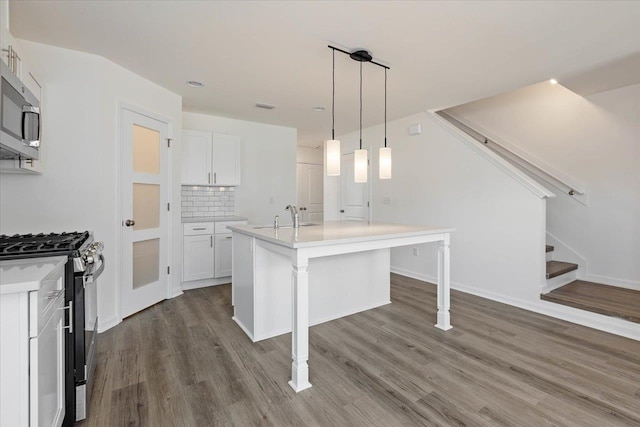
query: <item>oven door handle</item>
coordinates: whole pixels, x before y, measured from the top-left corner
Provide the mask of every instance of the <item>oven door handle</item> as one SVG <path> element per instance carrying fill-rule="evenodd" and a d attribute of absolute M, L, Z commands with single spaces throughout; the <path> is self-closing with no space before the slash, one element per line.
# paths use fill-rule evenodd
<path fill-rule="evenodd" d="M 100 265 L 97 270 L 93 271 L 91 274 L 83 276 L 83 286 L 87 287 L 86 286 L 86 285 L 94 282 L 102 273 L 104 269 L 105 265 L 105 261 L 104 257 L 101 253 L 99 256 L 100 261 Z"/>

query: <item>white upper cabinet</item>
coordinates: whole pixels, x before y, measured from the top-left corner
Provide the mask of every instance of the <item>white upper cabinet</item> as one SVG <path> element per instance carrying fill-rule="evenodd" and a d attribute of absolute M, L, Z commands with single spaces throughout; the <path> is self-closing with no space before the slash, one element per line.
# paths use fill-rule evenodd
<path fill-rule="evenodd" d="M 240 146 L 241 142 L 239 137 L 230 135 L 213 134 L 213 159 L 214 185 L 233 186 L 240 184 Z"/>
<path fill-rule="evenodd" d="M 235 186 L 240 184 L 241 140 L 238 136 L 226 135 L 194 130 L 183 130 L 182 137 L 182 185 L 202 185 Z"/>
<path fill-rule="evenodd" d="M 193 185 L 212 185 L 212 134 L 209 132 L 205 132 L 190 130 L 183 130 L 182 135 L 182 184 Z"/>

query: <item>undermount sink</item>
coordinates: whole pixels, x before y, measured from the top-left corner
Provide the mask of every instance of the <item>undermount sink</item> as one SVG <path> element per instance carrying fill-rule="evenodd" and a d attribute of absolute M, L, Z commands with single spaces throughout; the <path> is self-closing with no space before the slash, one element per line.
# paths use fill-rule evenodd
<path fill-rule="evenodd" d="M 276 229 L 271 225 L 267 226 L 258 226 L 252 228 L 256 229 Z M 302 223 L 298 225 L 300 226 L 298 227 L 307 227 L 317 225 L 319 224 L 309 223 Z M 277 227 L 280 229 L 286 229 L 293 228 L 293 226 L 291 225 L 285 225 Z"/>

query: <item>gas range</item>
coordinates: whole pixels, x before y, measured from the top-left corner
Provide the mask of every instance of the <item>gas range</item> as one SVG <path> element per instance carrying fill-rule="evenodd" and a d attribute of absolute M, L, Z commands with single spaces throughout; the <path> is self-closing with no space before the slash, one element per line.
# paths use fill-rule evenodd
<path fill-rule="evenodd" d="M 95 351 L 97 339 L 97 277 L 104 271 L 103 243 L 94 241 L 93 233 L 88 231 L 78 232 L 48 233 L 13 235 L 0 235 L 0 260 L 20 259 L 55 256 L 68 256 L 68 261 L 65 267 L 65 304 L 69 307 L 72 314 L 66 327 L 68 333 L 65 340 L 65 396 L 66 404 L 64 426 L 72 426 L 74 422 L 86 418 L 91 389 L 95 360 Z"/>

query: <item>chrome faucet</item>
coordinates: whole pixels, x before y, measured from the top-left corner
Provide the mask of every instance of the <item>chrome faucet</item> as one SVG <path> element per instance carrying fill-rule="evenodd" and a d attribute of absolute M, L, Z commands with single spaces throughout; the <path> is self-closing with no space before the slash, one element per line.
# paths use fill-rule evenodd
<path fill-rule="evenodd" d="M 299 228 L 299 215 L 297 209 L 295 205 L 287 205 L 285 209 L 286 211 L 290 211 L 294 228 L 296 229 Z"/>
<path fill-rule="evenodd" d="M 279 228 L 279 216 L 277 215 L 275 215 L 274 220 L 274 228 L 277 229 Z"/>

